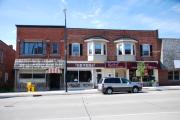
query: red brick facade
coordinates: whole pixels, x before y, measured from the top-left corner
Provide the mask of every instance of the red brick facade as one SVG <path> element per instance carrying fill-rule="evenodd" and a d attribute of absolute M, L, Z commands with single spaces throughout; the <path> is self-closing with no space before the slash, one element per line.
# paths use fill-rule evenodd
<path fill-rule="evenodd" d="M 9 46 L 2 41 L 0 39 L 0 59 L 2 58 L 2 60 L 0 60 L 0 84 L 0 88 L 12 89 L 14 85 L 14 74 L 13 69 L 15 57 L 15 50 L 13 50 L 12 46 Z"/>
<path fill-rule="evenodd" d="M 68 60 L 73 61 L 87 61 L 87 43 L 83 41 L 88 37 L 95 36 L 99 36 L 103 37 L 109 41 L 110 41 L 107 45 L 107 61 L 116 61 L 116 44 L 113 42 L 118 39 L 125 36 L 136 40 L 138 41 L 136 44 L 136 60 L 139 61 L 159 61 L 160 57 L 160 50 L 158 38 L 158 34 L 157 30 L 152 31 L 140 30 L 118 30 L 98 29 L 93 29 L 73 28 L 68 28 L 67 32 L 68 36 L 67 41 L 68 46 L 70 43 L 79 43 L 83 44 L 83 55 L 81 56 L 72 56 L 68 55 Z M 62 59 L 64 55 L 64 28 L 60 27 L 59 28 L 43 27 L 37 28 L 39 27 L 17 27 L 17 49 L 16 58 L 24 58 L 24 56 L 20 56 L 21 51 L 20 47 L 22 42 L 27 40 L 30 41 L 42 40 L 47 43 L 47 47 L 46 48 L 47 54 L 44 56 L 32 56 L 39 58 L 39 57 L 46 58 L 53 58 L 55 57 L 50 55 L 50 44 L 54 42 L 58 42 L 59 44 L 60 51 L 60 55 L 57 57 Z M 140 44 L 151 44 L 153 48 L 153 55 L 149 57 L 141 57 L 140 54 L 140 47 L 139 49 Z M 68 52 L 69 50 L 69 46 L 68 47 Z"/>

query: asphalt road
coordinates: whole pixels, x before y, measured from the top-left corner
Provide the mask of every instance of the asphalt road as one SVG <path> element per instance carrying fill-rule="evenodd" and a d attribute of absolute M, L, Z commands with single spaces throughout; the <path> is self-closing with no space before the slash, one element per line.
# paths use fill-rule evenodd
<path fill-rule="evenodd" d="M 137 120 L 137 119 L 144 120 L 180 120 L 180 90 L 171 90 L 167 91 L 152 91 L 147 93 L 129 94 L 116 94 L 110 95 L 96 94 L 62 95 L 47 96 L 35 97 L 24 97 L 10 98 L 0 99 L 0 120 L 121 120 L 128 120 L 132 119 Z"/>

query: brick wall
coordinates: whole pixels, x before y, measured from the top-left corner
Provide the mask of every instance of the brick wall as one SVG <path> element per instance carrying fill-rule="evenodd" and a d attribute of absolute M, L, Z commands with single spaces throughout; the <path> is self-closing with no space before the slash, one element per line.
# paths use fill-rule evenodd
<path fill-rule="evenodd" d="M 101 36 L 108 40 L 109 41 L 107 45 L 107 56 L 108 54 L 107 60 L 110 61 L 116 61 L 116 44 L 113 42 L 119 38 L 124 36 L 129 37 L 138 41 L 138 43 L 136 43 L 136 60 L 141 61 L 139 60 L 154 61 L 159 61 L 160 54 L 160 50 L 158 40 L 158 34 L 156 30 L 146 30 L 142 31 L 138 30 L 118 30 L 98 29 L 68 28 L 67 33 L 68 33 L 67 44 L 68 49 L 67 54 L 68 52 L 68 60 L 77 61 L 87 61 L 87 43 L 83 41 L 88 37 L 95 36 Z M 53 42 L 59 42 L 60 50 L 60 54 L 58 58 L 62 58 L 63 60 L 64 52 L 64 28 L 58 28 L 42 27 L 44 28 L 38 27 L 17 27 L 17 51 L 16 58 L 25 58 L 22 56 L 20 56 L 20 47 L 22 42 L 26 40 L 32 41 L 37 40 L 44 40 L 47 44 L 47 54 L 42 58 L 55 58 L 50 56 L 50 44 Z M 83 44 L 83 55 L 81 56 L 70 56 L 69 53 L 69 44 L 74 43 L 78 43 Z M 140 54 L 140 44 L 146 44 L 144 43 L 152 44 L 153 48 L 153 56 L 149 57 L 141 57 Z M 41 56 L 34 56 L 38 58 Z M 47 42 L 47 40 L 51 41 Z"/>
<path fill-rule="evenodd" d="M 3 61 L 4 62 L 0 63 L 0 72 L 1 72 L 0 74 L 2 74 L 2 78 L 0 78 L 0 88 L 13 88 L 14 84 L 14 74 L 13 69 L 15 57 L 15 50 L 12 49 L 12 46 L 9 46 L 0 40 L 0 51 L 4 52 L 3 53 Z M 5 82 L 5 73 L 8 73 L 8 81 Z"/>

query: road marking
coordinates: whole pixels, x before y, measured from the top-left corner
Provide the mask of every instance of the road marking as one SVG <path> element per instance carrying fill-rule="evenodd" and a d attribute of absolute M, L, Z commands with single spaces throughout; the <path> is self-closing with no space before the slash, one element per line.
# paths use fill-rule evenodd
<path fill-rule="evenodd" d="M 134 113 L 126 114 L 112 115 L 103 115 L 97 116 L 99 115 L 95 116 L 92 116 L 92 120 L 94 118 L 98 118 L 111 117 L 116 117 L 127 116 L 131 116 L 144 115 L 148 115 L 161 114 L 179 114 L 180 112 L 180 111 L 176 111 L 172 112 L 156 112 L 142 113 Z"/>
<path fill-rule="evenodd" d="M 131 113 L 133 114 L 129 113 L 131 114 L 126 114 L 112 115 L 103 115 L 91 116 L 91 119 L 94 120 L 92 119 L 102 118 L 106 118 L 109 117 L 107 118 L 118 117 L 123 117 L 130 116 L 145 115 L 152 115 L 159 114 L 157 115 L 162 114 L 179 114 L 180 116 L 179 112 L 180 114 L 180 111 L 175 111 L 173 112 L 157 112 L 143 113 Z M 62 118 L 64 117 L 52 118 L 38 119 L 41 120 L 80 120 L 78 119 L 85 120 L 89 120 L 89 117 L 83 116 L 85 117 L 81 116 L 83 117 L 66 117 Z"/>

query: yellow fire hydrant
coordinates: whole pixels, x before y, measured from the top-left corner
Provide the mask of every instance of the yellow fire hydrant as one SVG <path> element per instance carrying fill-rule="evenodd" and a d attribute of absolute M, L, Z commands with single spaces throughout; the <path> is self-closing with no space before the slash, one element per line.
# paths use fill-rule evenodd
<path fill-rule="evenodd" d="M 27 91 L 30 92 L 31 92 L 31 88 L 32 84 L 31 82 L 27 82 Z"/>
<path fill-rule="evenodd" d="M 31 91 L 34 92 L 35 92 L 35 85 L 33 83 L 31 86 Z"/>

